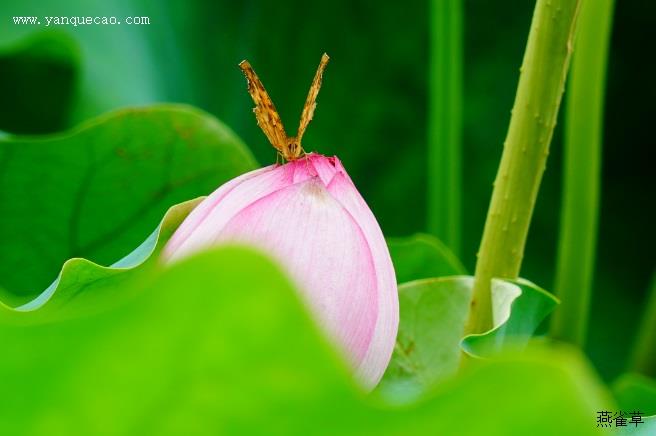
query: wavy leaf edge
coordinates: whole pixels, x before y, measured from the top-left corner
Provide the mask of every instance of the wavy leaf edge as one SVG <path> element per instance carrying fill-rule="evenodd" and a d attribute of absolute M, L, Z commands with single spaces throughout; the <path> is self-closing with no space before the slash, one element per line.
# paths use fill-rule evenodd
<path fill-rule="evenodd" d="M 542 303 L 545 305 L 544 312 L 535 322 L 532 333 L 518 336 L 521 339 L 516 339 L 513 344 L 522 347 L 534 334 L 535 330 L 544 319 L 560 304 L 560 300 L 555 296 L 534 283 L 524 278 L 512 279 L 493 278 L 492 282 L 493 316 L 493 328 L 487 331 L 481 333 L 465 335 L 461 341 L 461 350 L 470 357 L 479 358 L 488 358 L 490 353 L 489 350 L 484 352 L 482 350 L 476 351 L 476 343 L 479 339 L 484 341 L 493 339 L 508 323 L 515 310 L 517 303 L 522 296 L 526 297 L 528 292 L 534 292 L 536 296 L 543 299 Z M 508 285 L 512 286 L 513 292 L 507 295 L 503 295 L 502 291 L 504 287 L 508 287 Z M 504 298 L 507 300 L 499 304 L 499 298 Z"/>
<path fill-rule="evenodd" d="M 90 266 L 104 272 L 113 272 L 118 273 L 133 270 L 141 266 L 151 259 L 153 255 L 168 239 L 168 237 L 162 238 L 163 230 L 170 228 L 174 231 L 184 219 L 205 197 L 199 197 L 170 207 L 166 212 L 157 227 L 145 240 L 129 253 L 117 261 L 107 266 L 99 264 L 85 258 L 71 258 L 64 262 L 56 279 L 48 287 L 27 303 L 14 307 L 0 301 L 0 308 L 15 312 L 30 312 L 43 308 L 57 294 L 62 277 L 75 267 L 82 265 Z"/>

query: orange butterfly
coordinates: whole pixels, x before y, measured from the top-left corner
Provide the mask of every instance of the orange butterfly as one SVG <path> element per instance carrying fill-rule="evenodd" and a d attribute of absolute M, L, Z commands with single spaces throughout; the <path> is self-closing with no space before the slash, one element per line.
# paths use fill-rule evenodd
<path fill-rule="evenodd" d="M 316 106 L 316 99 L 321 86 L 323 72 L 329 60 L 329 56 L 324 53 L 322 57 L 311 86 L 302 112 L 297 135 L 293 137 L 287 135 L 279 115 L 272 101 L 260 80 L 248 61 L 244 60 L 239 65 L 247 79 L 249 92 L 256 106 L 253 110 L 258 124 L 270 142 L 285 160 L 290 161 L 296 160 L 305 153 L 301 144 L 302 136 L 313 117 Z"/>

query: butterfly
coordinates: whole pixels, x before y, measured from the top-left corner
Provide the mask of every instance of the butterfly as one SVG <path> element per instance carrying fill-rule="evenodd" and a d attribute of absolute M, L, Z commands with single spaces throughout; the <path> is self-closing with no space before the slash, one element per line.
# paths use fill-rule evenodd
<path fill-rule="evenodd" d="M 305 153 L 302 146 L 301 141 L 306 129 L 313 117 L 316 106 L 316 100 L 321 86 L 323 73 L 330 57 L 324 53 L 322 57 L 311 86 L 301 115 L 300 122 L 296 136 L 291 137 L 287 135 L 279 115 L 272 101 L 262 83 L 248 61 L 244 60 L 239 65 L 247 78 L 248 90 L 255 104 L 254 112 L 259 126 L 273 146 L 283 158 L 288 161 L 296 160 Z"/>

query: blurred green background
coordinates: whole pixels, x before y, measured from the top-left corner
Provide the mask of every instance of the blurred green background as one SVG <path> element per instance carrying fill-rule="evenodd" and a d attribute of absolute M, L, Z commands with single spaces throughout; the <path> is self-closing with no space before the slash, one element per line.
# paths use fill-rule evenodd
<path fill-rule="evenodd" d="M 0 129 L 10 133 L 33 134 L 59 131 L 114 108 L 162 102 L 185 102 L 208 111 L 227 123 L 250 147 L 261 164 L 273 163 L 276 155 L 257 126 L 251 112 L 252 104 L 237 62 L 249 58 L 270 93 L 289 132 L 294 132 L 311 78 L 324 50 L 331 56 L 314 120 L 304 139 L 305 148 L 340 157 L 388 236 L 397 236 L 425 230 L 428 57 L 428 1 L 408 0 L 400 4 L 366 1 L 309 2 L 294 0 L 273 2 L 108 0 L 103 2 L 12 0 L 0 3 Z M 652 1 L 617 1 L 611 43 L 607 89 L 600 232 L 588 351 L 600 373 L 610 379 L 621 371 L 635 331 L 654 264 L 653 200 L 652 145 L 653 102 L 656 97 L 653 58 L 645 56 L 645 47 L 656 35 L 649 21 L 656 9 Z M 465 3 L 463 210 L 463 264 L 472 271 L 509 117 L 534 2 L 469 2 Z M 532 225 L 522 275 L 550 290 L 553 282 L 561 191 L 561 126 L 555 132 L 552 150 Z M 149 16 L 151 25 L 108 25 L 56 26 L 53 32 L 42 25 L 13 25 L 12 16 Z"/>

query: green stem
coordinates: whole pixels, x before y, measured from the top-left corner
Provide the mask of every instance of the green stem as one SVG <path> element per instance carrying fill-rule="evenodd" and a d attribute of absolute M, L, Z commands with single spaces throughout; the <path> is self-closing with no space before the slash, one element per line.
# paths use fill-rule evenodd
<path fill-rule="evenodd" d="M 609 41 L 614 0 L 585 1 L 582 7 L 576 52 L 573 57 L 571 74 L 566 99 L 563 187 L 563 204 L 561 214 L 555 289 L 562 302 L 552 318 L 551 335 L 555 338 L 580 345 L 585 341 L 594 268 L 598 223 L 600 184 L 601 153 L 603 130 L 604 95 Z"/>
<path fill-rule="evenodd" d="M 430 89 L 429 99 L 428 162 L 428 230 L 440 239 L 457 255 L 460 249 L 461 225 L 461 183 L 462 103 L 462 65 L 463 61 L 462 44 L 462 8 L 462 0 L 431 0 L 431 41 L 429 85 Z"/>
<path fill-rule="evenodd" d="M 492 327 L 491 291 L 490 286 L 492 278 L 518 278 L 531 217 L 544 170 L 570 60 L 580 0 L 538 0 L 535 8 L 523 61 L 509 127 L 492 195 L 476 265 L 474 290 L 467 332 L 482 332 Z"/>
<path fill-rule="evenodd" d="M 631 370 L 645 375 L 651 377 L 656 377 L 656 274 L 654 274 L 651 281 L 650 293 L 647 297 L 647 307 L 638 331 L 638 337 L 633 350 L 630 362 Z"/>

